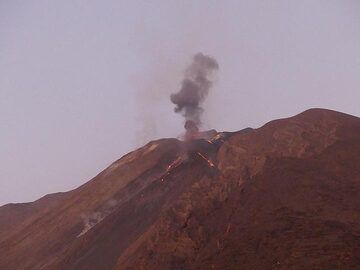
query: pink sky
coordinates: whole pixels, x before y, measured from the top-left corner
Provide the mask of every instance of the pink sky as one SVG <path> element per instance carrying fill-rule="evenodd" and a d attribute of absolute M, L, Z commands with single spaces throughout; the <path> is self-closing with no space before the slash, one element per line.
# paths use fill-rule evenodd
<path fill-rule="evenodd" d="M 90 179 L 116 159 L 151 139 L 178 136 L 182 131 L 182 118 L 174 113 L 168 95 L 178 90 L 183 71 L 195 53 L 200 51 L 216 58 L 220 66 L 217 81 L 205 105 L 205 127 L 231 131 L 249 127 L 258 127 L 270 120 L 293 115 L 311 107 L 324 107 L 360 116 L 360 82 L 360 2 L 355 0 L 343 1 L 328 0 L 276 1 L 250 0 L 232 1 L 106 1 L 30 0 L 26 1 L 6 0 L 0 1 L 0 203 L 31 201 L 51 192 L 64 191 L 74 188 Z"/>

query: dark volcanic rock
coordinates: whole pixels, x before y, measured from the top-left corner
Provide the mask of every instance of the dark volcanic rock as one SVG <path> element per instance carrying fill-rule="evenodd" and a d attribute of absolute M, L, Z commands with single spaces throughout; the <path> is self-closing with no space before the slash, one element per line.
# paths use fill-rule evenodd
<path fill-rule="evenodd" d="M 186 142 L 170 139 L 155 141 L 123 157 L 86 184 L 70 192 L 44 198 L 31 204 L 9 205 L 0 208 L 0 269 L 197 269 L 360 269 L 360 118 L 328 110 L 313 109 L 291 118 L 273 121 L 258 129 L 247 129 L 234 133 L 220 133 L 211 139 Z"/>

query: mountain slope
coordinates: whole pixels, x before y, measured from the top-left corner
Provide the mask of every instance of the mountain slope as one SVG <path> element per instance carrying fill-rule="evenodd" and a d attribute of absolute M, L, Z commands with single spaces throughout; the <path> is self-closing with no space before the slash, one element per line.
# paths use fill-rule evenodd
<path fill-rule="evenodd" d="M 86 184 L 73 191 L 44 198 L 31 204 L 11 205 L 0 207 L 0 269 L 350 269 L 356 269 L 360 262 L 360 118 L 328 110 L 312 109 L 294 117 L 273 121 L 258 129 L 248 129 L 233 133 L 220 133 L 210 141 L 202 140 L 183 142 L 173 139 L 155 141 L 123 157 Z"/>

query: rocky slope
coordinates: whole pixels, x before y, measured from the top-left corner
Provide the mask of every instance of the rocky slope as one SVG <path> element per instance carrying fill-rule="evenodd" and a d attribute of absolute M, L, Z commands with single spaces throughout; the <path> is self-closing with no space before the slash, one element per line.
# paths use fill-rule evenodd
<path fill-rule="evenodd" d="M 123 157 L 86 184 L 70 192 L 50 195 L 30 204 L 12 204 L 0 207 L 0 269 L 189 269 L 359 269 L 360 258 L 360 118 L 328 110 L 312 109 L 291 118 L 273 121 L 258 129 L 248 129 L 233 133 L 217 133 L 209 140 L 197 140 L 182 142 L 175 139 L 166 139 L 155 141 Z"/>

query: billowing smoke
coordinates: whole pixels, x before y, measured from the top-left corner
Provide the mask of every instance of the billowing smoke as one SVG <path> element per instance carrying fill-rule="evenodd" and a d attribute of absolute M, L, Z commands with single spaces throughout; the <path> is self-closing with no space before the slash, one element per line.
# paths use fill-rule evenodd
<path fill-rule="evenodd" d="M 203 112 L 201 105 L 207 96 L 212 85 L 211 76 L 212 78 L 213 73 L 217 71 L 219 67 L 217 61 L 211 57 L 198 52 L 193 58 L 193 61 L 185 72 L 185 77 L 182 82 L 180 91 L 170 96 L 171 102 L 176 105 L 175 110 L 176 113 L 181 113 L 185 119 L 185 128 L 188 134 L 196 133 L 201 125 L 201 116 Z"/>

